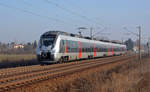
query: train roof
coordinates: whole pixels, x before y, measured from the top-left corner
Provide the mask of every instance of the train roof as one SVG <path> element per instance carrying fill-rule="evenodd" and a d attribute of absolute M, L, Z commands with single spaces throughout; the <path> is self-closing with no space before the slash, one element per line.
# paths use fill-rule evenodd
<path fill-rule="evenodd" d="M 61 31 L 47 31 L 49 32 L 45 32 L 41 37 L 45 36 L 56 35 L 63 35 L 75 37 L 81 37 L 79 35 L 70 33 L 65 32 Z"/>
<path fill-rule="evenodd" d="M 84 37 L 76 34 L 64 32 L 62 31 L 47 31 L 49 32 L 45 32 L 41 37 L 47 37 L 53 35 L 64 35 L 74 37 L 86 39 L 92 40 L 91 37 Z M 119 44 L 123 44 L 119 41 L 115 40 L 101 40 L 94 38 L 93 40 L 104 42 L 112 43 Z"/>

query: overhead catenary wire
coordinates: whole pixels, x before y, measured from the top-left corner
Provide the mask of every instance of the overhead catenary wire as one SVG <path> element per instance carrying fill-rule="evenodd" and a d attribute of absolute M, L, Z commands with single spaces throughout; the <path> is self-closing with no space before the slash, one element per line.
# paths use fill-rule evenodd
<path fill-rule="evenodd" d="M 33 12 L 33 11 L 22 8 L 21 8 L 14 6 L 9 5 L 4 3 L 0 3 L 0 7 L 1 6 L 13 9 L 23 12 L 36 16 L 47 19 L 52 20 L 56 22 L 60 22 L 60 23 L 72 25 L 72 24 L 69 23 L 65 21 L 59 19 L 53 18 L 49 16 L 44 15 L 37 13 Z M 79 13 L 74 12 L 69 9 L 63 7 L 57 4 L 57 3 L 52 2 L 50 3 L 66 11 L 67 12 L 68 12 L 74 15 L 79 16 L 83 19 L 90 22 L 90 23 L 94 21 L 92 20 L 87 17 L 83 15 L 77 14 Z M 29 3 L 25 1 L 25 2 L 22 3 L 27 3 L 28 5 L 29 6 L 30 5 L 31 6 L 33 5 Z M 46 1 L 49 3 L 51 2 L 48 0 L 43 0 Z M 76 24 L 75 26 L 77 26 Z"/>
<path fill-rule="evenodd" d="M 94 36 L 98 35 L 107 29 L 106 26 L 105 28 L 98 32 L 93 35 Z"/>
<path fill-rule="evenodd" d="M 137 36 L 140 35 L 129 30 L 127 29 L 129 28 L 124 27 L 124 29 L 130 33 L 135 35 Z"/>
<path fill-rule="evenodd" d="M 65 1 L 67 0 L 64 0 L 64 3 L 66 1 L 66 3 L 69 3 L 67 4 L 75 7 L 79 9 L 80 11 L 81 12 L 85 14 L 86 13 L 88 12 L 84 9 L 82 8 L 84 7 L 81 7 L 78 5 L 74 3 L 70 2 L 70 0 Z M 104 28 L 103 24 L 96 21 L 92 19 L 92 21 L 99 25 L 103 26 Z M 90 17 L 90 19 L 91 19 L 91 18 Z"/>
<path fill-rule="evenodd" d="M 128 32 L 127 35 L 130 35 L 131 34 L 137 37 L 139 37 L 139 33 L 137 33 L 133 32 L 126 27 L 123 27 L 123 29 L 124 29 Z M 149 38 L 145 38 L 147 37 L 140 35 L 142 36 L 141 39 L 143 41 L 147 40 Z M 138 40 L 139 40 L 139 39 L 138 38 Z"/>
<path fill-rule="evenodd" d="M 78 5 L 74 3 L 70 2 L 70 0 L 65 1 L 67 0 L 62 1 L 66 3 L 69 5 L 74 6 L 75 9 L 75 7 L 81 10 L 79 11 L 81 12 L 84 13 L 82 12 L 86 13 L 86 11 L 82 9 L 83 8 Z"/>
<path fill-rule="evenodd" d="M 33 4 L 28 2 L 24 0 L 20 1 L 24 4 L 33 8 Z M 73 26 L 77 26 L 77 24 L 72 24 L 67 21 L 64 23 L 66 23 Z M 69 18 L 69 20 L 73 21 L 73 20 Z M 37 9 L 37 7 L 35 8 L 34 6 L 34 9 Z M 39 6 L 38 9 L 41 9 Z M 44 11 L 43 8 L 42 11 Z M 58 16 L 58 14 L 55 15 Z M 47 12 L 46 11 L 46 13 L 47 13 Z M 67 16 L 67 18 L 68 18 L 68 17 Z"/>
<path fill-rule="evenodd" d="M 8 5 L 0 2 L 0 6 L 6 7 L 12 9 L 13 9 L 26 13 L 36 16 L 47 19 L 59 22 L 64 23 L 65 23 L 67 22 L 57 19 L 47 16 L 36 13 L 33 12 L 25 9 L 20 8 L 13 6 Z"/>
<path fill-rule="evenodd" d="M 91 23 L 91 22 L 99 26 L 101 25 L 97 23 L 93 20 L 84 15 L 77 13 L 71 10 L 60 5 L 50 0 L 42 0 L 49 4 L 56 6 L 58 8 L 62 9 L 62 10 L 71 14 L 79 17 Z"/>

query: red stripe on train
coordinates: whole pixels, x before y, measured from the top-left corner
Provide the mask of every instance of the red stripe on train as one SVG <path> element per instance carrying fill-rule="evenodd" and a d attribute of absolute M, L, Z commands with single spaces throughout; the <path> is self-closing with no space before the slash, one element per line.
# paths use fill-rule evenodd
<path fill-rule="evenodd" d="M 82 54 L 81 47 L 81 42 L 79 41 L 78 40 L 79 50 L 78 58 L 81 58 Z"/>
<path fill-rule="evenodd" d="M 65 53 L 67 53 L 67 43 L 65 39 Z"/>
<path fill-rule="evenodd" d="M 94 56 L 96 56 L 96 44 L 94 44 Z"/>

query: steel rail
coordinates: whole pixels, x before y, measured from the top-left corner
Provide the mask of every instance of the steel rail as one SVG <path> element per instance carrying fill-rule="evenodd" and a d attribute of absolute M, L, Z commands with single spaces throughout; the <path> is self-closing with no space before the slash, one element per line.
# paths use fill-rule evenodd
<path fill-rule="evenodd" d="M 112 59 L 107 59 L 110 61 L 104 60 L 100 61 L 96 61 L 85 63 L 77 64 L 65 67 L 55 68 L 57 69 L 52 70 L 48 70 L 42 71 L 26 74 L 16 76 L 8 78 L 4 78 L 0 80 L 0 91 L 8 90 L 9 89 L 18 87 L 32 83 L 34 83 L 38 81 L 44 80 L 52 78 L 54 78 L 58 77 L 63 76 L 74 73 L 75 72 L 83 71 L 83 70 L 95 67 L 102 65 L 108 64 L 120 61 L 122 60 L 123 61 L 128 60 L 134 57 L 129 56 L 127 57 Z"/>
<path fill-rule="evenodd" d="M 42 66 L 37 67 L 39 66 L 35 66 L 31 67 L 32 66 L 22 68 L 21 66 L 22 69 L 18 68 L 17 70 L 17 68 L 13 70 L 14 69 L 9 69 L 8 71 L 7 68 L 5 72 L 5 70 L 1 71 L 0 72 L 0 78 L 2 79 L 3 78 L 7 78 L 13 76 L 22 75 L 20 74 L 25 74 L 29 73 L 42 71 L 45 70 L 49 70 L 55 68 L 64 67 L 77 64 L 85 63 L 92 62 L 94 60 L 95 61 L 104 60 L 118 58 L 123 56 L 116 56 L 114 57 L 110 57 L 104 58 L 94 59 L 86 60 L 79 62 L 81 61 L 75 62 L 73 62 L 61 64 L 54 66 L 56 65 L 52 66 L 54 65 L 45 66 L 41 67 Z"/>

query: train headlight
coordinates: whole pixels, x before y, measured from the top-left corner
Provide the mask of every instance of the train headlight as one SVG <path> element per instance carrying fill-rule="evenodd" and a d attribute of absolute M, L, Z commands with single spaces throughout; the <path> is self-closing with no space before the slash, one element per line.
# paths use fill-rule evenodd
<path fill-rule="evenodd" d="M 47 53 L 42 53 L 42 57 L 45 58 L 47 57 Z"/>

